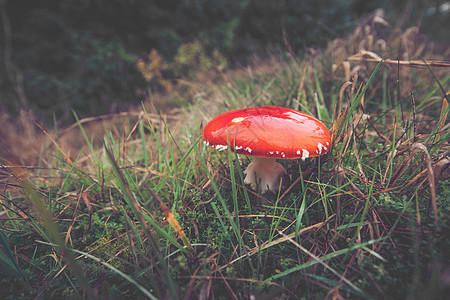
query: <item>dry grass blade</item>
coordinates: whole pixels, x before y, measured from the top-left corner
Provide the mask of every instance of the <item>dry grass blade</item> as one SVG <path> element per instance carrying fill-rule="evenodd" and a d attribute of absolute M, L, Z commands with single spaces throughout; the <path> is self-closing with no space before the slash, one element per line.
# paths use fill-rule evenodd
<path fill-rule="evenodd" d="M 93 117 L 88 117 L 81 119 L 77 122 L 66 128 L 61 132 L 60 137 L 62 137 L 70 133 L 70 131 L 75 130 L 73 129 L 79 128 L 80 125 L 98 122 L 100 121 L 102 122 L 107 121 L 112 124 L 116 118 L 131 119 L 135 118 L 137 119 L 142 116 L 142 112 L 138 112 L 131 111 L 127 112 L 123 112 L 110 114 L 101 115 Z M 151 118 L 152 122 L 159 122 L 159 121 L 158 117 L 153 114 L 149 114 L 150 118 Z"/>
<path fill-rule="evenodd" d="M 175 176 L 163 173 L 153 170 L 146 168 L 135 166 L 127 166 L 127 168 L 136 170 L 154 175 L 175 179 Z M 182 179 L 180 178 L 176 178 L 180 181 L 181 181 L 186 184 L 192 186 L 190 187 L 196 188 L 196 186 L 190 182 Z"/>
<path fill-rule="evenodd" d="M 262 244 L 252 249 L 246 254 L 239 257 L 231 261 L 225 265 L 219 268 L 219 270 L 221 270 L 242 259 L 246 257 L 249 257 L 261 251 L 276 245 L 283 242 L 287 241 L 287 237 L 291 238 L 296 236 L 294 231 L 292 234 L 286 235 L 275 240 L 269 242 L 265 242 Z M 335 217 L 335 213 L 328 218 L 328 219 L 324 221 L 310 226 L 302 229 L 299 231 L 299 235 L 303 234 L 312 230 L 318 229 L 322 227 L 331 222 L 331 220 Z"/>
<path fill-rule="evenodd" d="M 73 166 L 73 162 L 71 160 L 68 155 L 66 155 L 62 149 L 54 139 L 42 128 L 39 124 L 35 122 L 35 123 L 40 129 L 51 141 L 55 146 L 60 153 L 63 154 L 64 158 L 67 162 L 69 165 Z"/>
<path fill-rule="evenodd" d="M 182 240 L 184 245 L 190 249 L 191 251 L 195 251 L 195 250 L 190 243 L 187 237 L 175 216 L 168 207 L 164 203 L 158 195 L 151 190 L 150 191 L 151 193 L 153 198 L 157 200 L 161 209 L 164 214 L 167 221 L 175 232 L 177 233 L 178 237 Z"/>
<path fill-rule="evenodd" d="M 337 144 L 338 140 L 342 139 L 342 137 L 339 138 L 341 139 L 337 139 L 337 135 L 338 131 L 342 124 L 347 114 L 348 110 L 349 109 L 345 110 L 343 108 L 343 100 L 344 93 L 347 88 L 348 87 L 353 85 L 353 82 L 347 81 L 342 86 L 340 90 L 338 100 L 335 105 L 334 112 L 334 120 L 331 131 L 332 139 L 332 145 Z"/>
<path fill-rule="evenodd" d="M 401 65 L 399 66 L 415 67 L 424 68 L 428 66 L 433 67 L 450 67 L 450 62 L 444 61 L 440 61 L 422 60 L 424 61 L 416 60 L 408 60 L 410 61 L 401 60 L 383 59 L 375 53 L 370 51 L 363 50 L 347 58 L 347 60 L 352 61 L 376 62 L 381 62 L 382 64 Z M 367 55 L 369 57 L 363 57 Z"/>
<path fill-rule="evenodd" d="M 201 269 L 205 263 L 209 263 L 212 262 L 214 267 L 215 265 L 215 259 L 220 253 L 217 252 L 211 255 L 199 264 L 192 275 L 187 288 L 184 296 L 183 299 L 184 300 L 192 299 L 192 295 L 195 283 L 195 281 L 197 274 Z"/>
<path fill-rule="evenodd" d="M 12 187 L 16 188 L 20 187 L 19 185 L 18 178 L 14 175 L 18 175 L 14 172 L 14 168 L 18 168 L 23 172 L 25 172 L 25 168 L 24 168 L 20 166 L 15 166 L 10 162 L 4 158 L 0 157 L 0 170 L 0 194 L 4 194 L 6 195 L 7 190 Z"/>
<path fill-rule="evenodd" d="M 450 159 L 446 158 L 444 158 L 440 160 L 434 165 L 435 180 L 437 181 L 439 179 L 440 175 L 446 168 L 450 166 Z"/>
<path fill-rule="evenodd" d="M 222 273 L 220 270 L 218 271 L 226 287 L 229 294 L 230 296 L 231 294 L 232 299 L 238 300 L 239 299 L 235 292 L 234 292 L 232 288 L 229 284 L 225 276 L 224 277 Z"/>
<path fill-rule="evenodd" d="M 450 92 L 448 93 L 447 93 L 445 97 L 443 97 L 441 109 L 438 126 L 437 128 L 437 132 L 440 132 L 443 128 L 446 123 L 447 118 L 448 114 L 448 109 L 449 105 L 448 100 L 450 97 Z M 435 142 L 438 142 L 440 139 L 441 135 L 438 133 L 437 133 L 435 138 Z"/>
<path fill-rule="evenodd" d="M 220 277 L 213 276 L 207 275 L 196 275 L 194 276 L 189 276 L 189 278 L 198 279 L 214 279 L 221 280 L 225 279 L 231 281 L 231 280 L 236 281 L 248 282 L 255 283 L 261 283 L 269 285 L 278 286 L 280 286 L 278 284 L 273 282 L 261 280 L 245 278 L 227 277 L 220 276 Z M 184 278 L 184 276 L 180 276 L 180 278 Z"/>
<path fill-rule="evenodd" d="M 302 70 L 302 75 L 300 81 L 298 85 L 297 94 L 298 99 L 301 94 L 303 98 L 306 98 L 306 93 L 304 89 L 305 81 L 305 80 L 307 73 L 306 71 L 308 66 L 307 62 L 306 61 L 303 63 Z M 296 108 L 298 108 L 297 106 Z"/>
<path fill-rule="evenodd" d="M 327 294 L 325 298 L 327 300 L 344 300 L 344 298 L 340 295 L 339 290 L 341 286 L 337 286 L 333 288 L 327 293 Z"/>
<path fill-rule="evenodd" d="M 354 134 L 353 137 L 353 152 L 355 156 L 357 163 L 359 171 L 359 177 L 360 175 L 363 179 L 363 182 L 368 182 L 367 178 L 364 172 L 361 162 L 360 156 L 358 152 L 356 138 Z"/>
<path fill-rule="evenodd" d="M 292 239 L 292 238 L 280 231 L 277 232 L 297 247 L 319 263 L 321 264 L 327 269 L 337 276 L 344 282 L 354 289 L 354 290 L 358 291 L 362 293 L 362 290 L 360 289 L 343 276 L 336 271 L 327 264 L 325 263 L 318 257 L 302 246 Z"/>
<path fill-rule="evenodd" d="M 80 201 L 81 195 L 83 192 L 84 186 L 82 186 L 81 189 L 80 194 L 77 198 L 76 205 L 74 209 L 73 215 L 66 233 L 65 241 L 66 245 L 71 239 L 71 233 L 75 222 L 76 216 L 78 212 Z"/>
<path fill-rule="evenodd" d="M 412 156 L 417 152 L 421 150 L 425 153 L 428 172 L 428 179 L 430 188 L 431 198 L 431 205 L 433 210 L 435 221 L 435 225 L 438 226 L 438 216 L 436 198 L 436 192 L 435 177 L 431 158 L 427 149 L 426 146 L 421 143 L 414 143 L 411 148 L 413 152 L 411 156 Z"/>
<path fill-rule="evenodd" d="M 87 232 L 89 232 L 91 227 L 92 216 L 93 212 L 91 203 L 89 199 L 89 197 L 86 192 L 86 190 L 83 190 L 81 194 L 82 198 L 88 209 L 89 215 L 89 222 Z"/>

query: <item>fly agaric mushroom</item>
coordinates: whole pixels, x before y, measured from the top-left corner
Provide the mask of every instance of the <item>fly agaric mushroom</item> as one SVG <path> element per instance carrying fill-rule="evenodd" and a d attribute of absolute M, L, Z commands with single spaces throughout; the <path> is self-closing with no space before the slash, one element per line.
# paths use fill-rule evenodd
<path fill-rule="evenodd" d="M 278 190 L 281 177 L 287 173 L 283 166 L 274 159 L 290 159 L 314 157 L 324 154 L 328 151 L 331 141 L 330 133 L 324 124 L 310 115 L 291 109 L 272 106 L 260 107 L 240 109 L 224 113 L 212 119 L 205 127 L 203 133 L 204 143 L 220 151 L 228 149 L 228 139 L 232 151 L 254 157 L 244 172 L 246 176 L 243 183 L 250 184 L 254 190 L 259 184 L 263 192 L 269 190 L 274 192 Z"/>

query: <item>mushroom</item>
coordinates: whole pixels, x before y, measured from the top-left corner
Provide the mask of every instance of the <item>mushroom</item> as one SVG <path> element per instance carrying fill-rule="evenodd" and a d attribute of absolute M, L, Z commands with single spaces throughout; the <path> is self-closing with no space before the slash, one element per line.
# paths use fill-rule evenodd
<path fill-rule="evenodd" d="M 228 149 L 228 139 L 232 151 L 254 157 L 244 172 L 245 176 L 244 183 L 249 184 L 255 191 L 259 183 L 263 193 L 267 190 L 275 192 L 279 189 L 281 177 L 287 173 L 283 166 L 274 159 L 293 159 L 300 158 L 304 159 L 325 154 L 330 147 L 331 141 L 330 133 L 324 124 L 317 119 L 307 114 L 291 109 L 273 106 L 240 109 L 231 111 L 219 115 L 212 119 L 205 127 L 203 133 L 204 143 L 220 151 Z"/>

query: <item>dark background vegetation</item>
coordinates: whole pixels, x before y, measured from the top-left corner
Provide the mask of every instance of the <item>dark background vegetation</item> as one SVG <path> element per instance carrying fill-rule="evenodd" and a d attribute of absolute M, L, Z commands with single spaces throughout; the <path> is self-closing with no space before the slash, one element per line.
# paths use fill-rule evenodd
<path fill-rule="evenodd" d="M 433 38 L 443 41 L 449 37 L 444 32 L 450 27 L 448 15 L 437 8 L 447 1 L 409 0 L 380 0 L 372 1 L 356 0 L 286 1 L 262 0 L 188 0 L 180 1 L 172 0 L 158 1 L 136 0 L 0 0 L 1 9 L 0 60 L 0 110 L 14 116 L 23 108 L 31 109 L 48 122 L 55 116 L 58 121 L 65 123 L 72 121 L 72 108 L 81 116 L 104 113 L 119 110 L 132 103 L 139 103 L 149 90 L 169 90 L 179 78 L 189 79 L 193 72 L 214 68 L 221 70 L 245 63 L 248 57 L 255 54 L 265 55 L 267 50 L 287 52 L 286 41 L 295 53 L 301 55 L 307 47 L 324 47 L 330 39 L 344 35 L 354 29 L 355 21 L 379 8 L 384 9 L 387 19 L 394 23 L 399 20 L 418 23 L 425 32 Z M 139 58 L 145 70 L 136 68 Z"/>

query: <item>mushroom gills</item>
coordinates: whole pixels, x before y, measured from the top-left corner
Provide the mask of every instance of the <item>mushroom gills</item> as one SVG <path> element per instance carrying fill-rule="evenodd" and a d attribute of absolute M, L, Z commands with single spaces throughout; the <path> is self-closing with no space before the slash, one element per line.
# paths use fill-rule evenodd
<path fill-rule="evenodd" d="M 278 191 L 280 184 L 281 177 L 287 173 L 284 167 L 274 159 L 270 158 L 258 157 L 254 157 L 251 162 L 243 172 L 246 176 L 243 183 L 250 184 L 252 188 L 256 190 L 257 186 L 259 185 L 263 193 L 268 190 L 274 192 Z"/>

